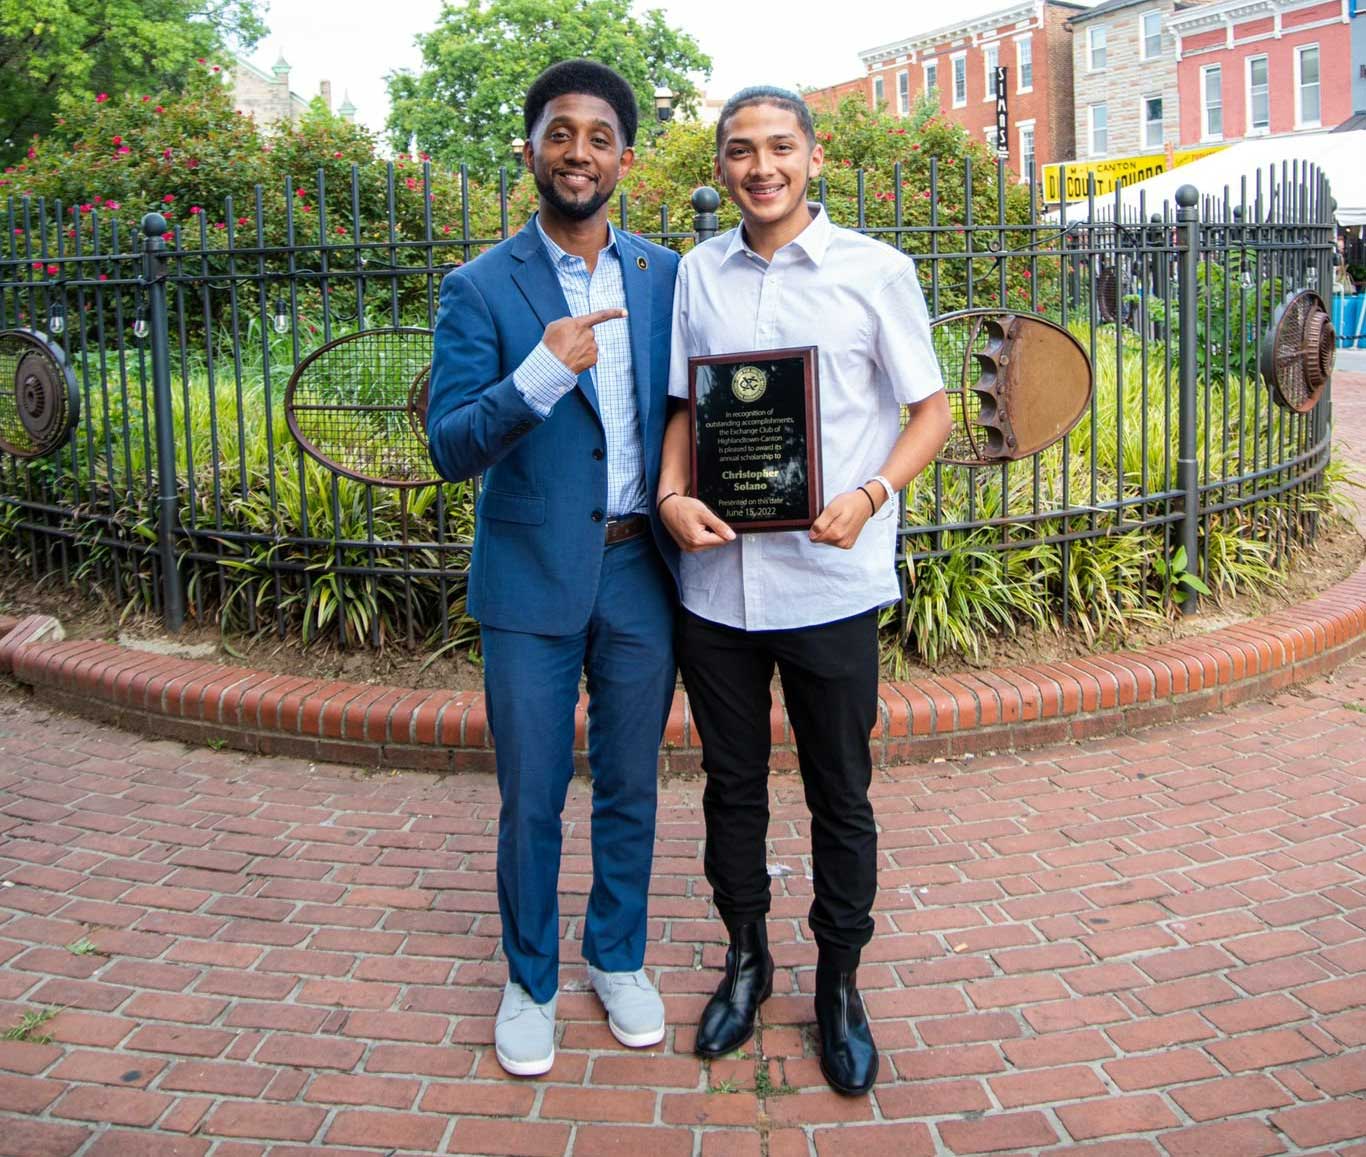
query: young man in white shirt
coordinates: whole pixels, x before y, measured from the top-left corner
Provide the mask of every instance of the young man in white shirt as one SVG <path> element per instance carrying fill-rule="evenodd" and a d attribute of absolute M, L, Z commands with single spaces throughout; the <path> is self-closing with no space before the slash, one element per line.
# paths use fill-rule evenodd
<path fill-rule="evenodd" d="M 877 610 L 900 597 L 894 568 L 897 495 L 934 458 L 950 432 L 949 410 L 931 340 L 925 302 L 910 258 L 884 243 L 831 224 L 822 207 L 806 202 L 807 188 L 824 159 L 801 97 L 781 89 L 751 87 L 728 100 L 717 127 L 716 173 L 741 211 L 743 225 L 695 248 L 681 263 L 675 297 L 670 396 L 688 398 L 688 358 L 817 344 L 824 507 L 810 530 L 738 535 L 691 492 L 688 411 L 679 406 L 666 430 L 657 506 L 661 519 L 683 551 L 678 658 L 703 747 L 706 872 L 730 936 L 724 979 L 702 1014 L 695 1048 L 703 1056 L 721 1056 L 752 1036 L 758 1006 L 771 992 L 773 965 L 764 928 L 770 893 L 766 862 L 770 681 L 777 665 L 812 818 L 814 897 L 808 920 L 819 949 L 815 999 L 824 1075 L 834 1088 L 849 1095 L 867 1093 L 877 1076 L 878 1058 L 855 982 L 861 949 L 871 937 L 876 878 L 876 827 L 868 795 L 878 682 Z"/>

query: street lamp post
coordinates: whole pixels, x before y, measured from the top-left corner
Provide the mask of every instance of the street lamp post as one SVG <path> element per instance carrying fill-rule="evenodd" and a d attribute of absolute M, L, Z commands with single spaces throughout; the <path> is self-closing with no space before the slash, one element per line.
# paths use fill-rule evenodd
<path fill-rule="evenodd" d="M 657 119 L 662 124 L 672 121 L 674 114 L 673 103 L 674 95 L 667 87 L 657 87 L 654 94 L 654 103 Z"/>

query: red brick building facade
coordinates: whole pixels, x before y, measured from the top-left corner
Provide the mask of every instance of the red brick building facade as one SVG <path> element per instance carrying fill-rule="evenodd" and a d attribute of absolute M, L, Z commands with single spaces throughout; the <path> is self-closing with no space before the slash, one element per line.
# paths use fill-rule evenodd
<path fill-rule="evenodd" d="M 1003 65 L 1007 70 L 1008 164 L 1024 180 L 1037 174 L 1039 165 L 1073 157 L 1072 37 L 1066 20 L 1084 10 L 1082 5 L 1054 0 L 1026 0 L 995 12 L 859 52 L 865 68 L 862 90 L 872 105 L 881 104 L 896 115 L 907 115 L 924 92 L 934 92 L 942 114 L 995 146 L 994 67 Z M 823 101 L 826 93 L 850 87 L 853 82 L 809 95 Z"/>
<path fill-rule="evenodd" d="M 1167 25 L 1175 37 L 1180 114 L 1181 146 L 1236 140 L 1252 136 L 1330 129 L 1353 115 L 1352 79 L 1363 62 L 1353 62 L 1353 22 L 1363 20 L 1349 0 L 1219 0 L 1174 14 Z"/>

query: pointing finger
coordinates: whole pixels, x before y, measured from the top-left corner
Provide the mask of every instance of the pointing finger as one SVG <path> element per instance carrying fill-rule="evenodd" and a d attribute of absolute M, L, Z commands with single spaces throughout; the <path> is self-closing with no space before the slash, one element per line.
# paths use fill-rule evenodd
<path fill-rule="evenodd" d="M 629 315 L 625 309 L 614 308 L 595 311 L 580 316 L 577 320 L 586 325 L 592 327 L 607 321 L 625 318 Z"/>

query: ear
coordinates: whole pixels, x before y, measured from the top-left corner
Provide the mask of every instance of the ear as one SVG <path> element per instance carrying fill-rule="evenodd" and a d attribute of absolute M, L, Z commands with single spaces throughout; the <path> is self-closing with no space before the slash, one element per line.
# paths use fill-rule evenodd
<path fill-rule="evenodd" d="M 633 166 L 635 158 L 635 152 L 633 147 L 628 147 L 622 152 L 619 162 L 619 177 L 625 176 Z"/>
<path fill-rule="evenodd" d="M 523 144 L 522 159 L 525 169 L 530 172 L 534 170 L 534 153 L 533 144 L 531 139 L 526 139 Z"/>
<path fill-rule="evenodd" d="M 812 152 L 809 164 L 809 179 L 814 180 L 819 176 L 822 170 L 824 159 L 823 146 L 817 143 Z"/>

